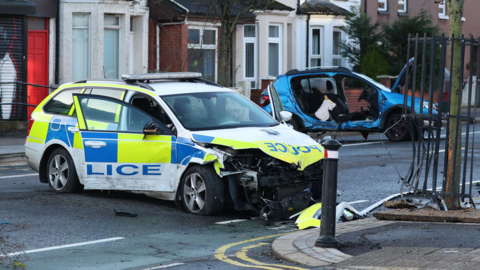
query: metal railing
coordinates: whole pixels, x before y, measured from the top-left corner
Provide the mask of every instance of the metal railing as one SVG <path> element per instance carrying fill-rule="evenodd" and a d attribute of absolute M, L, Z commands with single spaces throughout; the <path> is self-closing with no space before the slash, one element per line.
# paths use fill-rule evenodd
<path fill-rule="evenodd" d="M 2 102 L 0 105 L 0 112 L 2 109 L 3 105 L 11 105 L 15 106 L 11 114 L 12 118 L 1 119 L 1 113 L 0 116 L 0 120 L 26 120 L 29 118 L 24 116 L 28 111 L 27 107 L 36 107 L 36 104 L 30 104 L 23 102 Z M 22 100 L 24 95 L 18 96 L 18 89 L 21 89 L 24 94 L 27 90 L 27 86 L 31 86 L 37 88 L 43 87 L 49 89 L 58 89 L 55 87 L 42 85 L 23 82 L 21 81 L 15 81 L 11 82 L 0 82 L 0 85 L 7 84 L 16 84 L 17 86 L 17 100 Z M 18 107 L 21 107 L 20 111 Z M 0 95 L 1 97 L 1 90 Z"/>
<path fill-rule="evenodd" d="M 474 90 L 478 98 L 479 91 L 478 83 L 476 89 L 472 89 L 473 71 L 479 79 L 479 67 L 472 64 L 468 74 L 468 86 L 467 90 L 468 100 L 466 107 L 466 115 L 462 116 L 462 104 L 465 52 L 469 51 L 469 62 L 474 64 L 474 54 L 478 55 L 476 60 L 480 65 L 480 39 L 447 37 L 427 37 L 419 38 L 418 34 L 414 37 L 408 37 L 407 61 L 414 56 L 411 75 L 406 71 L 405 86 L 405 93 L 408 93 L 408 88 L 412 90 L 412 96 L 405 94 L 404 99 L 403 116 L 407 121 L 412 139 L 412 161 L 405 177 L 400 176 L 401 188 L 406 187 L 411 191 L 425 197 L 431 197 L 438 207 L 448 211 L 445 202 L 445 196 L 458 196 L 463 203 L 467 197 L 471 205 L 475 206 L 472 197 L 474 153 L 475 139 L 475 121 L 471 114 L 472 95 Z M 451 95 L 446 89 L 451 92 L 453 81 L 459 81 L 458 106 L 457 111 L 450 111 Z M 460 175 L 460 188 L 453 191 L 447 191 L 447 173 L 454 176 Z M 460 72 L 456 79 L 452 70 L 454 58 L 454 51 L 460 48 Z M 439 108 L 433 109 L 434 102 L 433 97 L 436 90 L 436 82 L 438 82 L 438 98 Z M 418 79 L 420 79 L 420 101 L 416 101 L 415 94 Z M 442 123 L 446 123 L 446 136 L 442 137 Z M 442 185 L 438 186 L 439 172 L 443 174 Z M 445 68 L 450 69 L 450 78 L 445 78 Z M 462 120 L 466 122 L 465 133 L 462 134 Z M 456 119 L 456 126 L 449 127 L 452 119 Z M 421 66 L 420 78 L 417 77 L 417 69 Z M 450 136 L 450 128 L 455 129 L 454 136 Z M 459 160 L 456 154 L 460 147 L 461 155 Z M 443 100 L 445 93 L 449 93 L 448 100 Z M 427 108 L 424 108 L 424 101 L 429 102 Z M 428 98 L 424 100 L 424 95 L 428 90 Z M 442 111 L 441 107 L 446 107 L 447 111 Z M 411 106 L 406 105 L 409 98 Z M 472 113 L 476 115 L 476 106 Z M 426 132 L 428 138 L 423 138 Z M 457 168 L 459 162 L 462 166 Z M 417 136 L 419 141 L 414 141 Z M 427 65 L 429 65 L 429 69 L 427 73 Z M 447 60 L 450 55 L 450 61 Z"/>

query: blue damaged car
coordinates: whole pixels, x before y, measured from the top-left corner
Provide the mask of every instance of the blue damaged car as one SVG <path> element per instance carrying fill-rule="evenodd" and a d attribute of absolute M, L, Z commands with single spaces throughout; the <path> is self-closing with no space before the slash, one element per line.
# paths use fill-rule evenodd
<path fill-rule="evenodd" d="M 364 75 L 356 73 L 344 67 L 328 67 L 301 71 L 292 70 L 283 75 L 279 75 L 275 81 L 263 92 L 260 98 L 261 107 L 278 119 L 282 119 L 279 113 L 284 110 L 293 113 L 290 123 L 295 130 L 302 132 L 348 131 L 361 132 L 366 137 L 369 132 L 383 132 L 387 130 L 386 135 L 390 141 L 403 141 L 411 138 L 410 129 L 402 115 L 404 95 L 399 93 L 405 83 L 405 67 L 401 72 L 393 86 L 394 91 Z M 364 89 L 358 97 L 358 101 L 364 100 L 368 103 L 367 107 L 355 112 L 351 111 L 347 102 L 346 93 L 350 87 Z M 325 121 L 316 118 L 315 113 L 327 98 L 336 105 L 330 112 L 330 118 Z M 425 114 L 429 104 L 426 100 L 420 105 L 420 99 L 416 98 L 415 111 L 419 113 L 422 106 Z M 438 104 L 434 103 L 432 108 L 435 115 Z M 407 103 L 408 108 L 412 108 L 410 96 Z M 418 133 L 415 129 L 414 133 L 416 138 Z M 411 71 L 412 58 L 409 65 Z"/>

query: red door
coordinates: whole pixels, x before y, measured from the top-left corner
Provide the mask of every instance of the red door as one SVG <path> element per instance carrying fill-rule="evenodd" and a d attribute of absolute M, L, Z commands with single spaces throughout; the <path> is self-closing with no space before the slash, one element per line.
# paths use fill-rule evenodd
<path fill-rule="evenodd" d="M 48 38 L 48 19 L 44 18 L 28 18 L 28 54 L 27 77 L 27 82 L 29 83 L 48 86 L 48 51 L 49 47 Z M 49 93 L 48 88 L 41 87 L 27 86 L 27 100 L 28 104 L 33 104 L 38 105 Z M 35 107 L 28 106 L 28 120 L 30 116 Z"/>

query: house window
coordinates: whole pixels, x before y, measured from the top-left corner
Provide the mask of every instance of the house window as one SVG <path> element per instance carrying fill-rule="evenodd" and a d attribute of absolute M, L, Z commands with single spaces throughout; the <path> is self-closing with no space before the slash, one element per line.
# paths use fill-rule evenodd
<path fill-rule="evenodd" d="M 197 72 L 201 72 L 204 79 L 212 81 L 216 81 L 216 70 L 217 40 L 217 28 L 198 28 L 192 27 L 188 29 L 188 71 Z"/>
<path fill-rule="evenodd" d="M 323 42 L 322 35 L 322 29 L 320 28 L 311 28 L 310 33 L 310 38 L 311 42 L 310 47 L 310 67 L 318 67 L 322 66 L 322 40 Z"/>
<path fill-rule="evenodd" d="M 73 81 L 89 78 L 90 65 L 89 60 L 89 14 L 73 14 L 72 45 L 72 77 Z"/>
<path fill-rule="evenodd" d="M 282 54 L 281 41 L 282 37 L 281 32 L 281 25 L 269 25 L 269 35 L 268 62 L 268 74 L 271 76 L 276 76 L 281 73 L 282 59 Z"/>
<path fill-rule="evenodd" d="M 378 11 L 387 11 L 387 0 L 378 0 Z"/>
<path fill-rule="evenodd" d="M 105 78 L 118 79 L 119 77 L 119 46 L 120 22 L 120 17 L 115 15 L 104 15 L 104 54 L 103 69 Z"/>
<path fill-rule="evenodd" d="M 439 2 L 439 16 L 446 16 L 446 10 L 445 1 L 443 0 Z"/>
<path fill-rule="evenodd" d="M 398 12 L 401 13 L 406 13 L 407 11 L 407 0 L 399 0 L 398 3 Z"/>
<path fill-rule="evenodd" d="M 257 68 L 257 46 L 256 29 L 256 25 L 244 25 L 244 50 L 245 54 L 244 61 L 244 78 L 250 81 L 251 85 L 251 89 L 256 89 L 257 77 L 256 66 Z"/>
<path fill-rule="evenodd" d="M 332 56 L 332 65 L 335 66 L 342 66 L 342 60 L 340 44 L 341 43 L 342 33 L 339 29 L 334 29 L 333 34 L 333 40 L 332 49 L 333 47 Z"/>

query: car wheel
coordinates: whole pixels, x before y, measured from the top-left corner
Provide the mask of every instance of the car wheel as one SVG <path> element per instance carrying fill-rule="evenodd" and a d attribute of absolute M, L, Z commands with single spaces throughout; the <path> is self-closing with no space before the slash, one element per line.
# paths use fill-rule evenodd
<path fill-rule="evenodd" d="M 401 115 L 399 114 L 393 114 L 388 117 L 388 118 L 385 125 L 386 135 L 389 140 L 394 142 L 401 141 L 409 140 L 411 138 L 410 133 L 410 131 L 404 118 L 402 119 Z"/>
<path fill-rule="evenodd" d="M 224 185 L 222 180 L 210 166 L 198 166 L 198 165 L 190 168 L 186 171 L 182 180 L 182 196 L 184 208 L 190 213 L 202 215 L 215 215 L 220 213 L 223 209 L 224 197 Z"/>
<path fill-rule="evenodd" d="M 47 174 L 48 182 L 50 187 L 53 191 L 61 193 L 78 192 L 83 189 L 83 185 L 80 184 L 76 171 L 74 163 L 69 153 L 65 149 L 59 148 L 52 152 L 48 160 L 47 165 Z"/>

